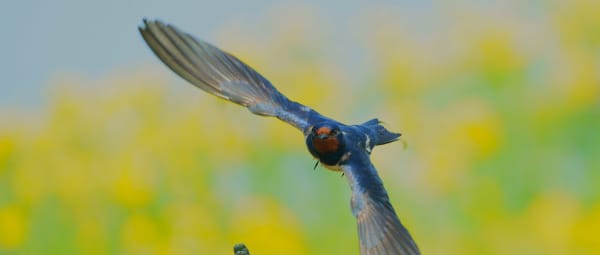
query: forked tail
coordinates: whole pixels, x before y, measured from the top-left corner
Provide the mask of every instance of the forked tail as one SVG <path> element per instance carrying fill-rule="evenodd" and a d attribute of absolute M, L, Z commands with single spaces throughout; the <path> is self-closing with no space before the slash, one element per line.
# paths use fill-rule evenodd
<path fill-rule="evenodd" d="M 383 123 L 376 118 L 363 123 L 362 125 L 367 127 L 374 131 L 375 135 L 375 138 L 373 142 L 374 145 L 381 145 L 393 142 L 397 140 L 398 140 L 401 135 L 400 133 L 395 133 L 388 130 L 380 123 Z"/>

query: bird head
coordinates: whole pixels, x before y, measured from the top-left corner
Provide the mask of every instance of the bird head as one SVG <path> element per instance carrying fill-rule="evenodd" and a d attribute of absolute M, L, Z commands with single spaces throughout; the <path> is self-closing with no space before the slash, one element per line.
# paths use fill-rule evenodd
<path fill-rule="evenodd" d="M 311 129 L 311 132 L 308 137 L 311 141 L 315 152 L 317 152 L 319 156 L 323 156 L 329 154 L 334 154 L 338 152 L 342 149 L 343 133 L 337 125 L 326 123 L 322 124 L 316 125 Z"/>

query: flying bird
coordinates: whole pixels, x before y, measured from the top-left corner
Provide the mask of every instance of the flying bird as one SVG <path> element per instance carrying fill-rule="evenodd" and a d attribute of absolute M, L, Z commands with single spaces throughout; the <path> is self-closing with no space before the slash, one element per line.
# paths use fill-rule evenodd
<path fill-rule="evenodd" d="M 374 147 L 396 141 L 401 134 L 388 131 L 377 118 L 357 125 L 347 125 L 322 115 L 311 108 L 289 99 L 281 93 L 266 79 L 256 71 L 234 56 L 171 25 L 158 21 L 145 20 L 139 30 L 144 40 L 159 59 L 173 71 L 193 85 L 209 93 L 245 107 L 251 112 L 258 115 L 275 117 L 293 126 L 303 133 L 307 147 L 312 156 L 328 169 L 342 172 L 346 177 L 352 190 L 351 205 L 352 212 L 357 222 L 361 255 L 406 254 L 420 254 L 418 247 L 407 230 L 401 223 L 389 199 L 388 195 L 378 174 L 370 159 L 370 155 Z"/>

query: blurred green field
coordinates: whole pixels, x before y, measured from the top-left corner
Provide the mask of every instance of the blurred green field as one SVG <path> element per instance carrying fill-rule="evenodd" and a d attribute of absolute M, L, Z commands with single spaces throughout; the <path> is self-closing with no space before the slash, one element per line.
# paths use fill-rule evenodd
<path fill-rule="evenodd" d="M 402 141 L 376 148 L 372 156 L 399 215 L 425 254 L 600 254 L 600 1 L 570 1 L 513 10 L 483 10 L 479 13 L 448 6 L 448 23 L 432 31 L 425 30 L 415 37 L 415 29 L 382 8 L 365 17 L 365 24 L 357 29 L 365 49 L 365 74 L 356 80 L 314 39 L 328 32 L 304 28 L 300 19 L 277 25 L 273 19 L 273 38 L 250 40 L 242 25 L 223 28 L 220 41 L 270 79 L 285 94 L 345 123 L 359 123 L 376 116 L 384 120 L 389 129 L 403 133 Z M 299 132 L 278 120 L 256 117 L 243 108 L 209 96 L 177 79 L 156 61 L 147 66 L 126 68 L 98 80 L 73 73 L 48 82 L 48 103 L 38 110 L 0 108 L 0 254 L 231 254 L 234 243 L 244 242 L 255 255 L 334 254 L 358 254 L 356 226 L 349 208 L 350 191 L 345 179 L 323 168 L 311 169 L 314 164 Z"/>

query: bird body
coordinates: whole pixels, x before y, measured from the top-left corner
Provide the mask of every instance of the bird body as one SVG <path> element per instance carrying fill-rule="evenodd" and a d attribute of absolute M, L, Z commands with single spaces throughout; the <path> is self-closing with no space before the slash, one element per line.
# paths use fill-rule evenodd
<path fill-rule="evenodd" d="M 297 128 L 304 134 L 307 147 L 312 156 L 328 169 L 336 171 L 342 171 L 350 185 L 352 192 L 351 205 L 352 213 L 357 221 L 361 255 L 421 254 L 409 233 L 399 220 L 389 200 L 388 195 L 378 174 L 369 157 L 374 147 L 396 141 L 401 134 L 391 132 L 381 125 L 379 119 L 373 119 L 358 125 L 346 125 L 320 114 L 313 109 L 291 100 L 282 94 L 266 79 L 253 69 L 235 57 L 170 25 L 157 21 L 144 21 L 144 25 L 138 29 L 142 36 L 153 52 L 172 70 L 190 83 L 207 92 L 221 98 L 243 106 L 256 115 L 275 117 Z"/>

